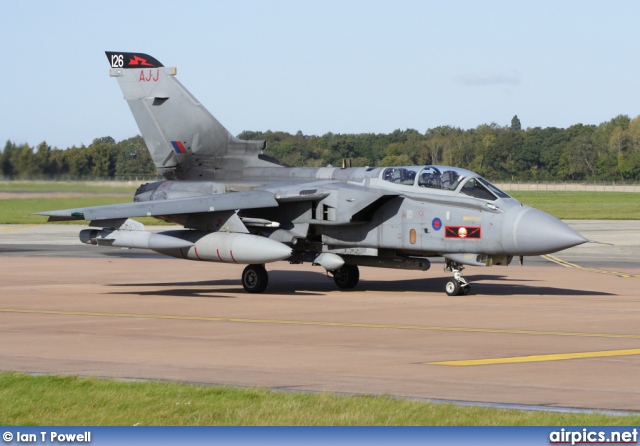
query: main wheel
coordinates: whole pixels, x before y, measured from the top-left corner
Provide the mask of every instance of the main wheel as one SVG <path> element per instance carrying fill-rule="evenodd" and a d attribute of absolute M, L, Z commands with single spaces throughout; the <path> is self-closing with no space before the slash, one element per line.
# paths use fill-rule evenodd
<path fill-rule="evenodd" d="M 445 289 L 447 295 L 452 296 L 458 295 L 460 293 L 461 287 L 460 283 L 456 280 L 451 280 L 446 284 Z"/>
<path fill-rule="evenodd" d="M 260 264 L 247 265 L 242 274 L 242 284 L 245 290 L 249 293 L 262 293 L 266 288 L 268 284 L 268 274 L 264 265 Z"/>
<path fill-rule="evenodd" d="M 342 289 L 349 289 L 354 288 L 358 284 L 359 278 L 359 270 L 357 265 L 353 265 L 345 264 L 340 268 L 334 271 L 333 274 L 334 280 L 337 286 Z"/>

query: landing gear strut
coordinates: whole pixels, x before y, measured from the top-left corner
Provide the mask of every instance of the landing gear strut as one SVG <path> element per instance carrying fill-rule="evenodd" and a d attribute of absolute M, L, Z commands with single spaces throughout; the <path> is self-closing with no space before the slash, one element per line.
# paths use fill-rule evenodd
<path fill-rule="evenodd" d="M 445 289 L 446 293 L 450 296 L 459 295 L 468 295 L 470 291 L 470 285 L 462 276 L 461 272 L 464 268 L 464 265 L 445 258 L 445 271 L 449 271 L 453 272 L 454 278 L 446 283 Z"/>
<path fill-rule="evenodd" d="M 357 265 L 353 265 L 345 264 L 340 268 L 332 272 L 334 280 L 337 286 L 342 289 L 349 289 L 354 288 L 357 284 L 359 280 L 359 270 Z"/>
<path fill-rule="evenodd" d="M 264 265 L 262 264 L 251 264 L 246 267 L 243 272 L 241 277 L 242 279 L 242 284 L 245 290 L 249 293 L 262 293 L 266 288 L 268 284 L 268 274 Z"/>

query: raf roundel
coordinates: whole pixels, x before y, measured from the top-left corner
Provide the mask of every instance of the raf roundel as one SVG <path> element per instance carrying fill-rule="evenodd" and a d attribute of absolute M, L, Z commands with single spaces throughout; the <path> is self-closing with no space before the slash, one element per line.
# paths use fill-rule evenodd
<path fill-rule="evenodd" d="M 432 227 L 434 230 L 439 231 L 442 227 L 442 221 L 438 218 L 434 218 L 432 222 Z"/>

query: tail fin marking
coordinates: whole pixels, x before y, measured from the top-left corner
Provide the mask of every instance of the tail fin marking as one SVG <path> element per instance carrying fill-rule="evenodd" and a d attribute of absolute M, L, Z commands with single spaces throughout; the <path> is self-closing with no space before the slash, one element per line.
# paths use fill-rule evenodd
<path fill-rule="evenodd" d="M 176 69 L 172 67 L 165 67 L 156 59 L 143 53 L 128 53 L 106 52 L 112 67 L 109 75 L 116 78 L 129 105 L 158 171 L 168 178 L 181 179 L 211 178 L 215 169 L 221 168 L 239 170 L 249 166 L 271 167 L 276 165 L 260 156 L 265 146 L 265 141 L 247 141 L 236 138 L 175 78 Z"/>

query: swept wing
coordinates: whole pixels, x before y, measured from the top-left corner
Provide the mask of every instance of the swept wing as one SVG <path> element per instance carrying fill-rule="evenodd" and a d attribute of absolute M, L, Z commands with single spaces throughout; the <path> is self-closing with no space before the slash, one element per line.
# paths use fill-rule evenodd
<path fill-rule="evenodd" d="M 159 217 L 169 215 L 229 211 L 240 209 L 252 209 L 277 207 L 278 203 L 271 192 L 259 191 L 242 192 L 164 200 L 128 203 L 42 212 L 37 214 L 48 216 L 50 221 L 87 220 L 95 221 L 124 218 L 147 217 Z"/>

